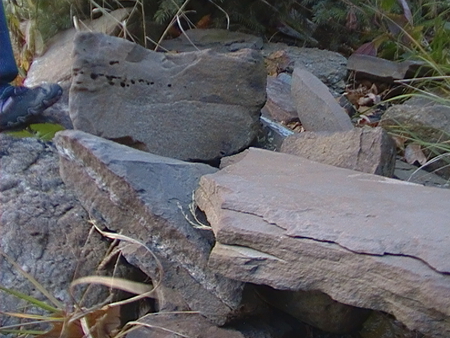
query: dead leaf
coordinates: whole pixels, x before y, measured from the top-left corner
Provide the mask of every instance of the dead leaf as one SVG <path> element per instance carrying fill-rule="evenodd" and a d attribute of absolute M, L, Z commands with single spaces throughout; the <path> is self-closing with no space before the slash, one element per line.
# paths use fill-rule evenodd
<path fill-rule="evenodd" d="M 356 30 L 358 27 L 358 22 L 357 17 L 355 12 L 355 8 L 352 6 L 347 13 L 346 22 L 345 27 L 351 31 L 352 31 Z"/>
<path fill-rule="evenodd" d="M 212 22 L 211 15 L 212 14 L 209 14 L 205 15 L 197 22 L 196 27 L 198 29 L 205 29 L 210 27 Z"/>
<path fill-rule="evenodd" d="M 405 159 L 407 163 L 412 164 L 416 163 L 417 161 L 420 165 L 424 165 L 427 161 L 425 154 L 424 154 L 420 145 L 416 143 L 411 143 L 406 146 L 404 154 Z"/>
<path fill-rule="evenodd" d="M 280 73 L 284 72 L 288 66 L 290 62 L 290 59 L 285 50 L 279 50 L 272 53 L 268 56 L 266 57 L 265 61 L 267 72 L 268 75 L 272 76 L 276 76 Z"/>

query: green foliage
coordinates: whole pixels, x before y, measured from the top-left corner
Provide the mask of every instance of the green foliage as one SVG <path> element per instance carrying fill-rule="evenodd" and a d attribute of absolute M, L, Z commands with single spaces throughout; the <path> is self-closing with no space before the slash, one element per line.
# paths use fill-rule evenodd
<path fill-rule="evenodd" d="M 31 137 L 37 138 L 46 141 L 51 141 L 57 132 L 65 129 L 64 127 L 58 124 L 46 123 L 41 123 L 37 124 L 32 124 L 24 130 L 18 131 L 7 132 L 9 135 L 20 138 Z"/>

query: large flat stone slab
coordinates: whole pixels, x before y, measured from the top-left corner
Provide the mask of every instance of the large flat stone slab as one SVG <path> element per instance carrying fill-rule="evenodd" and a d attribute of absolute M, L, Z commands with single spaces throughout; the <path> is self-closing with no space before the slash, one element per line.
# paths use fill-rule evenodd
<path fill-rule="evenodd" d="M 165 311 L 169 307 L 185 310 L 185 303 L 190 310 L 198 311 L 216 324 L 224 324 L 232 312 L 236 310 L 241 300 L 239 291 L 243 288 L 242 283 L 218 275 L 207 267 L 207 262 L 212 243 L 199 229 L 195 229 L 186 219 L 182 211 L 189 213 L 189 205 L 192 200 L 192 192 L 197 187 L 199 178 L 203 175 L 218 170 L 204 164 L 183 162 L 143 152 L 79 131 L 68 130 L 56 134 L 55 141 L 61 160 L 60 169 L 62 178 L 67 185 L 73 188 L 84 207 L 100 226 L 119 232 L 143 243 L 155 254 L 162 266 L 163 273 L 154 258 L 142 247 L 123 250 L 126 259 L 135 264 L 155 282 L 162 278 L 162 289 L 173 292 L 162 292 L 165 299 L 158 299 L 160 305 Z"/>
<path fill-rule="evenodd" d="M 197 204 L 206 214 L 216 236 L 217 243 L 210 256 L 210 266 L 227 277 L 247 282 L 269 285 L 275 288 L 293 290 L 319 290 L 328 294 L 334 299 L 345 304 L 384 311 L 392 314 L 410 328 L 438 337 L 447 337 L 450 333 L 450 261 L 449 210 L 450 191 L 427 187 L 313 162 L 299 157 L 256 149 L 251 149 L 242 160 L 214 174 L 202 177 L 196 195 Z"/>

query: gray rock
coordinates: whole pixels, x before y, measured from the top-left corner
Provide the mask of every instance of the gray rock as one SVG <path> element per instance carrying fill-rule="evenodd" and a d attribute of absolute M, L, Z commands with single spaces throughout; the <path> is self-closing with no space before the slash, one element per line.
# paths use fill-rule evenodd
<path fill-rule="evenodd" d="M 450 141 L 450 106 L 438 105 L 424 107 L 420 106 L 400 105 L 394 105 L 387 110 L 383 115 L 380 124 L 383 128 L 396 134 L 405 134 L 410 137 L 416 138 L 422 142 L 433 144 L 445 143 Z M 427 164 L 426 169 L 434 172 L 446 179 L 450 179 L 450 159 L 444 150 L 438 147 L 428 146 L 423 149 L 426 156 L 432 158 L 439 154 L 444 154 L 442 159 L 433 159 L 432 163 Z"/>
<path fill-rule="evenodd" d="M 152 277 L 154 283 L 161 278 L 164 288 L 175 290 L 175 294 L 163 293 L 164 298 L 160 306 L 166 308 L 179 305 L 182 309 L 186 303 L 191 310 L 197 311 L 216 323 L 224 324 L 232 312 L 236 310 L 240 302 L 242 283 L 230 280 L 219 275 L 207 268 L 207 261 L 211 247 L 210 241 L 203 235 L 202 231 L 194 228 L 186 219 L 182 211 L 188 213 L 193 191 L 197 186 L 200 176 L 218 170 L 203 164 L 188 163 L 143 152 L 79 131 L 66 131 L 56 134 L 55 141 L 61 157 L 61 174 L 66 184 L 74 188 L 82 203 L 92 216 L 111 230 L 120 232 L 144 243 L 157 257 L 163 268 L 163 274 L 149 252 L 141 247 L 124 250 L 125 258 L 138 266 L 143 272 Z M 176 304 L 181 295 L 184 303 Z"/>
<path fill-rule="evenodd" d="M 75 40 L 74 78 L 70 92 L 70 114 L 75 128 L 110 139 L 125 140 L 140 144 L 140 149 L 164 156 L 186 160 L 211 161 L 236 152 L 249 145 L 257 134 L 260 109 L 264 105 L 266 77 L 262 59 L 258 52 L 246 49 L 235 53 L 223 54 L 208 51 L 174 54 L 164 54 L 151 51 L 125 40 L 98 34 L 81 33 Z"/>
<path fill-rule="evenodd" d="M 380 124 L 384 129 L 400 132 L 409 132 L 424 141 L 432 143 L 441 142 L 450 140 L 450 107 L 441 105 L 436 105 L 427 107 L 406 105 L 394 105 L 388 109 L 383 115 Z"/>
<path fill-rule="evenodd" d="M 383 311 L 391 314 L 411 329 L 415 329 L 434 337 L 446 337 L 450 335 L 450 311 L 448 304 L 450 293 L 450 276 L 448 224 L 450 191 L 417 185 L 313 162 L 296 156 L 251 148 L 242 160 L 214 174 L 202 176 L 196 195 L 196 203 L 205 213 L 218 240 L 209 258 L 209 266 L 217 272 L 234 279 L 284 290 L 318 290 L 347 305 Z"/>
<path fill-rule="evenodd" d="M 296 67 L 302 68 L 307 70 L 313 74 L 323 82 L 328 87 L 334 92 L 341 93 L 345 90 L 345 83 L 347 76 L 347 59 L 339 53 L 325 50 L 321 50 L 317 48 L 303 48 L 292 46 L 288 46 L 282 43 L 265 43 L 262 52 L 265 57 L 276 51 L 282 50 L 286 52 L 289 61 L 284 69 L 279 70 L 292 73 Z"/>
<path fill-rule="evenodd" d="M 408 60 L 401 62 L 395 62 L 369 55 L 361 54 L 352 54 L 348 59 L 347 68 L 355 73 L 358 78 L 369 78 L 385 82 L 392 82 L 396 80 L 404 79 L 410 77 L 414 77 L 416 72 L 420 66 L 423 66 L 423 62 L 413 61 Z"/>
<path fill-rule="evenodd" d="M 311 160 L 343 168 L 390 177 L 393 176 L 395 164 L 396 147 L 395 143 L 383 128 L 355 128 L 347 132 L 325 133 L 304 132 L 287 137 L 284 141 L 281 147 L 281 152 L 304 157 Z"/>
<path fill-rule="evenodd" d="M 169 51 L 186 52 L 208 49 L 212 49 L 218 52 L 226 53 L 227 52 L 234 52 L 246 48 L 260 50 L 263 46 L 263 38 L 239 32 L 220 29 L 208 28 L 210 29 L 192 29 L 185 31 L 185 33 L 174 39 L 166 40 L 162 41 L 161 45 L 164 49 Z"/>
<path fill-rule="evenodd" d="M 294 132 L 283 125 L 263 116 L 260 117 L 261 124 L 261 128 L 257 138 L 257 142 L 254 143 L 254 146 L 260 148 L 279 151 L 284 140 L 289 136 L 294 134 Z"/>
<path fill-rule="evenodd" d="M 307 70 L 298 67 L 294 69 L 292 81 L 291 93 L 298 115 L 303 126 L 308 131 L 347 131 L 354 128 L 349 117 L 345 111 L 338 103 L 331 94 L 328 88 L 315 76 Z"/>
<path fill-rule="evenodd" d="M 291 96 L 291 85 L 283 81 L 277 77 L 269 76 L 267 78 L 267 100 L 265 105 L 262 110 L 262 115 L 271 119 L 277 122 L 281 122 L 288 123 L 294 121 L 298 121 L 298 115 Z"/>
<path fill-rule="evenodd" d="M 37 86 L 43 82 L 59 83 L 63 89 L 63 95 L 59 101 L 51 107 L 45 110 L 40 118 L 40 122 L 44 122 L 57 123 L 62 125 L 67 129 L 72 129 L 73 126 L 69 116 L 69 90 L 71 82 L 73 57 L 72 58 L 73 44 L 73 40 L 77 31 L 74 27 L 56 35 L 48 42 L 48 46 L 43 54 L 35 58 L 27 74 L 25 85 L 29 87 Z M 101 32 L 112 35 L 117 34 L 120 30 L 120 24 L 130 13 L 130 8 L 122 8 L 94 20 L 86 20 L 80 23 L 80 30 L 96 32 Z"/>
<path fill-rule="evenodd" d="M 0 133 L 0 201 L 1 205 L 0 228 L 0 250 L 5 253 L 23 269 L 38 280 L 47 291 L 64 304 L 63 310 L 70 309 L 73 301 L 69 294 L 69 285 L 75 279 L 82 276 L 97 274 L 98 265 L 106 253 L 108 246 L 96 233 L 89 235 L 91 226 L 88 222 L 88 215 L 76 198 L 72 191 L 64 185 L 59 175 L 58 155 L 51 143 L 44 143 L 36 139 L 16 139 Z M 0 254 L 0 285 L 51 303 Z M 20 312 L 24 307 L 29 308 L 31 304 L 1 292 L 0 311 Z M 88 307 L 102 303 L 109 293 L 94 286 L 80 305 Z M 0 313 L 0 319 L 2 326 L 10 325 L 14 320 Z M 76 288 L 75 298 L 80 301 L 80 294 L 84 289 Z M 101 269 L 100 274 L 112 274 L 110 270 Z"/>

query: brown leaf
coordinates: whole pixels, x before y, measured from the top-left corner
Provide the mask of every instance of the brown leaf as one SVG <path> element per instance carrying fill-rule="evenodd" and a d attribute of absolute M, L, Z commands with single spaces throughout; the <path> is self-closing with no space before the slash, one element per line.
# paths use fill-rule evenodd
<path fill-rule="evenodd" d="M 427 161 L 427 159 L 422 150 L 420 145 L 415 143 L 410 143 L 405 149 L 404 156 L 406 161 L 410 164 L 415 164 L 413 163 L 418 162 L 420 165 L 424 165 Z"/>
<path fill-rule="evenodd" d="M 201 29 L 205 29 L 210 27 L 212 22 L 211 15 L 212 14 L 206 14 L 208 15 L 204 15 L 198 22 L 197 21 L 196 28 Z"/>
<path fill-rule="evenodd" d="M 360 46 L 353 54 L 362 54 L 366 55 L 375 56 L 377 55 L 377 49 L 376 45 L 374 41 L 370 41 L 372 42 L 368 42 Z"/>
<path fill-rule="evenodd" d="M 354 7 L 352 6 L 347 13 L 346 22 L 345 27 L 351 31 L 352 31 L 356 30 L 358 26 L 358 22 Z"/>

